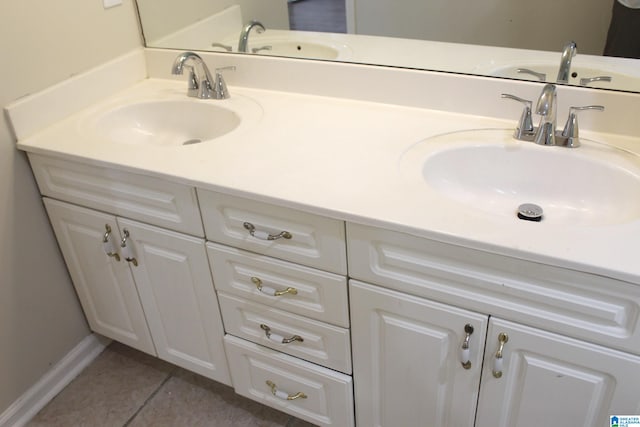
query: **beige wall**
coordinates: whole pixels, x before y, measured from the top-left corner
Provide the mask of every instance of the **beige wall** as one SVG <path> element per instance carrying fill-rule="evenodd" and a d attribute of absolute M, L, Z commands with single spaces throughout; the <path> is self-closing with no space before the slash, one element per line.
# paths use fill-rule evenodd
<path fill-rule="evenodd" d="M 402 0 L 402 7 L 397 6 L 398 2 L 386 0 L 347 0 L 354 2 L 356 33 L 361 34 L 386 36 L 393 35 L 398 37 L 540 50 L 559 51 L 568 40 L 576 40 L 579 53 L 600 55 L 603 50 L 613 2 L 608 0 L 559 1 L 555 0 L 484 0 L 462 1 L 440 0 Z"/>
<path fill-rule="evenodd" d="M 0 120 L 0 414 L 89 333 L 61 256 L 48 222 L 34 181 L 25 156 L 17 150 L 4 114 Z M 0 108 L 18 98 L 40 90 L 140 46 L 141 42 L 132 0 L 124 0 L 121 6 L 104 11 L 101 0 L 58 0 L 52 1 L 30 0 L 2 0 L 0 4 L 0 54 L 2 58 L 0 69 Z"/>
<path fill-rule="evenodd" d="M 152 41 L 160 39 L 176 31 L 223 10 L 228 7 L 235 4 L 239 5 L 242 11 L 243 20 L 248 21 L 254 19 L 260 20 L 267 28 L 289 29 L 287 0 L 150 0 L 137 0 L 146 39 Z"/>

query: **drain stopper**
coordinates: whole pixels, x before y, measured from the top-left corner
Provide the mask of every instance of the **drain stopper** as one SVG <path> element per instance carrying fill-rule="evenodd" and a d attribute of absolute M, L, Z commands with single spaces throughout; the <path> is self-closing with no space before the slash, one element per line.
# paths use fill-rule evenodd
<path fill-rule="evenodd" d="M 521 219 L 531 221 L 538 222 L 542 220 L 543 213 L 543 209 L 539 206 L 535 204 L 531 203 L 521 204 L 518 208 L 517 216 Z"/>

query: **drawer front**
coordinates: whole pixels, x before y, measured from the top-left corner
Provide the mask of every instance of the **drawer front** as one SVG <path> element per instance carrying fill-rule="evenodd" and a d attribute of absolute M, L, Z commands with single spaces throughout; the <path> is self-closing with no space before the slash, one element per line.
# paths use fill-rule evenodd
<path fill-rule="evenodd" d="M 351 277 L 411 294 L 498 316 L 555 332 L 640 354 L 640 286 L 617 280 L 469 249 L 395 232 L 353 224 L 347 224 L 350 273 Z"/>
<path fill-rule="evenodd" d="M 202 190 L 197 191 L 203 215 L 205 231 L 208 240 L 226 244 L 270 256 L 284 259 L 305 265 L 341 274 L 347 274 L 344 222 L 285 208 L 245 199 Z M 290 238 L 280 237 L 285 232 L 289 233 Z M 273 240 L 266 240 L 270 235 Z"/>
<path fill-rule="evenodd" d="M 352 377 L 310 363 L 229 335 L 225 335 L 225 348 L 229 362 L 233 383 L 236 393 L 295 416 L 320 426 L 354 427 L 353 396 Z M 286 398 L 298 397 L 292 400 Z"/>
<path fill-rule="evenodd" d="M 62 160 L 30 153 L 29 158 L 40 190 L 43 195 L 134 219 L 151 224 L 201 237 L 204 235 L 196 194 L 194 188 L 159 179 L 112 169 Z"/>
<path fill-rule="evenodd" d="M 259 344 L 347 374 L 351 374 L 351 355 L 349 330 L 310 319 L 219 292 L 218 296 L 226 332 Z"/>
<path fill-rule="evenodd" d="M 310 268 L 226 246 L 208 242 L 207 249 L 214 278 L 214 285 L 217 290 L 238 296 L 273 307 L 343 327 L 349 327 L 347 284 L 346 277 Z"/>

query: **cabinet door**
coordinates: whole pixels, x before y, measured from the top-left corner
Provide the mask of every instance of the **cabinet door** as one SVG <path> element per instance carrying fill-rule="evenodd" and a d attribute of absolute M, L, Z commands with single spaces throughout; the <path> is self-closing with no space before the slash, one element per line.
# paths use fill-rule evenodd
<path fill-rule="evenodd" d="M 226 384 L 231 385 L 223 344 L 223 328 L 220 313 L 207 258 L 204 240 L 125 219 L 119 218 L 118 223 L 123 234 L 129 233 L 127 244 L 138 264 L 130 263 L 159 357 L 180 366 Z"/>
<path fill-rule="evenodd" d="M 93 331 L 145 352 L 155 355 L 155 351 L 133 279 L 127 263 L 123 260 L 118 261 L 115 256 L 108 256 L 104 248 L 103 239 L 107 237 L 117 249 L 119 238 L 119 233 L 115 218 L 109 215 L 46 198 L 44 203 L 89 325 Z M 107 227 L 111 228 L 111 233 L 107 236 Z"/>
<path fill-rule="evenodd" d="M 489 328 L 477 419 L 477 427 L 536 427 L 550 425 L 584 427 L 609 425 L 609 415 L 640 414 L 640 395 L 637 388 L 640 383 L 640 357 L 616 351 L 603 347 L 498 319 L 492 317 Z M 506 334 L 508 339 L 503 346 L 501 367 L 495 368 L 496 354 L 500 346 L 498 338 L 499 334 Z"/>
<path fill-rule="evenodd" d="M 357 282 L 350 281 L 353 363 L 356 407 L 356 417 L 359 425 L 396 427 L 401 426 L 424 427 L 451 426 L 473 426 L 478 393 L 487 322 L 486 316 L 419 298 Z M 468 323 L 474 329 L 469 338 L 469 358 L 471 365 L 466 369 L 461 364 L 461 347 L 466 338 L 465 327 Z"/>

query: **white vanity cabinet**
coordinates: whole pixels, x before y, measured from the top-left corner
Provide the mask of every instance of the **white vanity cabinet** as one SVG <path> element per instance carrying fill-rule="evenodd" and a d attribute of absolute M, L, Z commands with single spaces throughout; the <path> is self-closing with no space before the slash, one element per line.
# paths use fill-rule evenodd
<path fill-rule="evenodd" d="M 358 282 L 351 280 L 350 286 L 356 415 L 360 426 L 473 426 L 480 381 L 488 316 Z M 462 350 L 467 334 L 464 329 L 469 330 L 469 340 Z"/>
<path fill-rule="evenodd" d="M 44 202 L 53 228 L 87 320 L 92 330 L 100 334 L 145 352 L 156 355 L 154 347 L 131 271 L 116 250 L 106 255 L 103 240 L 111 241 L 116 249 L 121 234 L 114 216 L 86 209 L 44 197 Z"/>
<path fill-rule="evenodd" d="M 203 232 L 194 188 L 169 183 L 163 186 L 161 180 L 114 170 L 34 155 L 32 165 L 54 229 L 85 313 L 92 330 L 185 368 L 226 384 L 231 384 L 223 343 L 223 327 L 216 294 L 213 286 L 204 239 L 196 236 Z M 125 212 L 148 223 L 117 215 Z M 194 236 L 174 229 L 190 231 Z M 88 207 L 103 209 L 108 214 Z M 156 226 L 171 226 L 174 230 Z M 65 201 L 52 199 L 48 196 L 60 198 Z"/>
<path fill-rule="evenodd" d="M 348 237 L 350 276 L 357 279 L 350 282 L 356 417 L 360 425 L 465 426 L 534 426 L 547 425 L 592 426 L 607 425 L 610 415 L 637 413 L 640 409 L 640 358 L 637 354 L 638 292 L 632 284 L 464 249 L 403 234 L 348 223 Z M 475 328 L 469 338 L 469 369 L 464 369 L 461 349 L 466 337 L 464 328 L 468 323 Z M 605 345 L 607 332 L 612 335 L 611 343 L 631 351 L 622 351 Z M 359 282 L 364 279 L 376 285 Z"/>
<path fill-rule="evenodd" d="M 207 247 L 226 332 L 225 344 L 233 385 L 237 393 L 321 426 L 354 426 L 352 373 L 346 269 L 346 248 L 343 222 L 279 206 L 203 190 L 198 191 L 207 240 Z"/>

